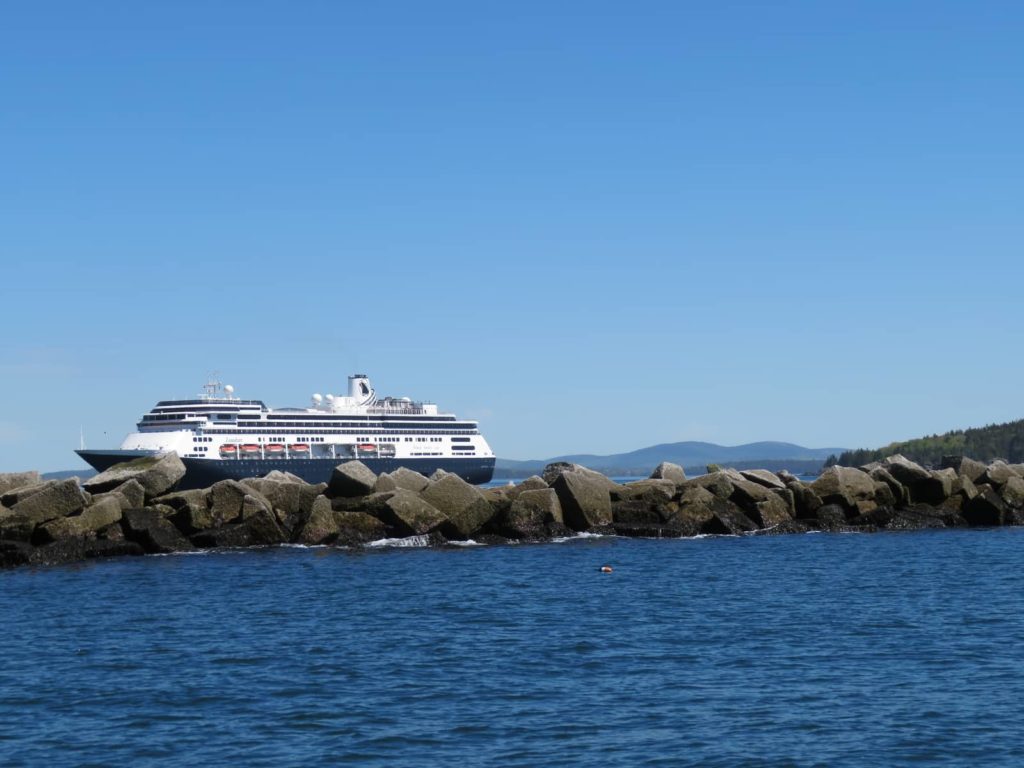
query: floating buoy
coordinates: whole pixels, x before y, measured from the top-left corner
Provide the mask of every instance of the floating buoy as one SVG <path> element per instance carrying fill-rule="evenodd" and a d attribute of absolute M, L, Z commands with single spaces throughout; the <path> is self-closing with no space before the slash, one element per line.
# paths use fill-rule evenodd
<path fill-rule="evenodd" d="M 613 571 L 612 567 L 608 565 L 604 565 L 599 569 L 603 573 L 612 573 Z"/>

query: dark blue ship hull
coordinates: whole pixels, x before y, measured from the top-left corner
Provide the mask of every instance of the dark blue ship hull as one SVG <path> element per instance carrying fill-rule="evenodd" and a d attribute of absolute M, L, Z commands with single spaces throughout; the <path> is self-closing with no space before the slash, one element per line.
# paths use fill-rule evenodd
<path fill-rule="evenodd" d="M 313 459 L 214 459 L 182 458 L 187 473 L 177 487 L 181 489 L 204 488 L 220 480 L 261 477 L 274 470 L 291 473 L 311 483 L 328 482 L 335 466 L 342 462 L 333 458 Z M 439 469 L 455 474 L 472 484 L 483 484 L 492 480 L 495 458 L 466 458 L 363 458 L 359 460 L 378 475 L 404 467 L 428 476 Z M 142 451 L 108 450 L 78 450 L 77 454 L 100 473 L 118 463 L 150 454 Z"/>

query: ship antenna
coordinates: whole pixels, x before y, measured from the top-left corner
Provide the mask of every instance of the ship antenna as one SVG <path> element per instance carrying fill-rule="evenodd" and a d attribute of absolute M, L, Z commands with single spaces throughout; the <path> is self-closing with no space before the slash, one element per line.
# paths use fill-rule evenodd
<path fill-rule="evenodd" d="M 84 427 L 80 424 L 80 449 L 85 451 L 84 431 Z"/>
<path fill-rule="evenodd" d="M 208 375 L 208 381 L 203 388 L 206 393 L 206 397 L 211 399 L 214 398 L 221 387 L 221 382 L 218 380 L 219 374 L 218 370 L 213 372 Z"/>

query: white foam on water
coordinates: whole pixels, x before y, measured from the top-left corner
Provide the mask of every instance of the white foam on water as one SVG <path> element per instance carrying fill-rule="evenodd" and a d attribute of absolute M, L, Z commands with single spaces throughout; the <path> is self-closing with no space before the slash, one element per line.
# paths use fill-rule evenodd
<path fill-rule="evenodd" d="M 385 538 L 372 541 L 365 545 L 369 548 L 396 547 L 425 547 L 429 546 L 429 537 L 425 535 L 420 535 L 401 538 Z"/>
<path fill-rule="evenodd" d="M 237 554 L 244 553 L 247 548 L 211 548 L 207 549 L 202 549 L 162 553 L 154 553 L 145 555 L 148 557 L 182 557 L 205 556 L 220 554 Z"/>
<path fill-rule="evenodd" d="M 485 544 L 471 539 L 461 541 L 450 541 L 446 543 L 451 546 L 467 547 L 480 546 L 486 546 Z"/>
<path fill-rule="evenodd" d="M 551 539 L 551 543 L 562 543 L 590 539 L 611 538 L 608 535 L 588 532 L 581 532 L 570 536 L 554 537 L 556 538 Z"/>

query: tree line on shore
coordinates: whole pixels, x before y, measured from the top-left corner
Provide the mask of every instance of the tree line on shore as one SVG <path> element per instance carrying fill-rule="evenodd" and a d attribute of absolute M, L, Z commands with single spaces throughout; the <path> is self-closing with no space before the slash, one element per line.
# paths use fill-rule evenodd
<path fill-rule="evenodd" d="M 1011 422 L 948 432 L 890 444 L 880 449 L 862 449 L 852 450 L 828 457 L 824 466 L 859 466 L 882 460 L 887 456 L 898 454 L 925 466 L 937 467 L 948 456 L 970 456 L 980 461 L 989 462 L 1000 459 L 1012 464 L 1024 462 L 1024 419 Z"/>

